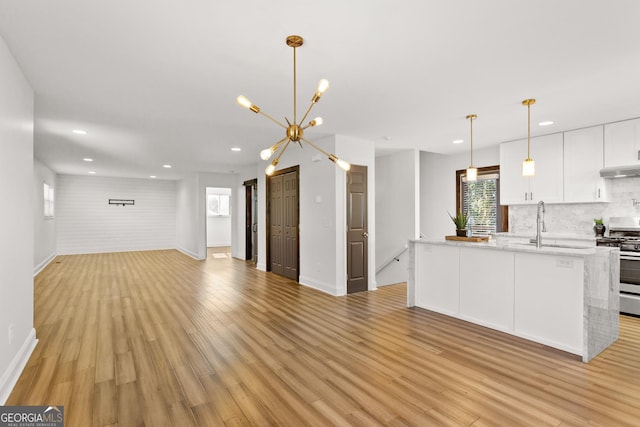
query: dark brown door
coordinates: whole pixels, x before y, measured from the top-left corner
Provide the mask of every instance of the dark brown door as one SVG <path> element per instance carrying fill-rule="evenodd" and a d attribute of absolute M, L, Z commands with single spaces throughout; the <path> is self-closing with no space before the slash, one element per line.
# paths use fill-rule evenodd
<path fill-rule="evenodd" d="M 347 173 L 347 293 L 366 291 L 368 287 L 368 241 L 367 214 L 367 166 L 352 165 L 350 170 Z"/>
<path fill-rule="evenodd" d="M 245 259 L 257 263 L 257 210 L 256 206 L 257 196 L 257 179 L 244 181 L 245 191 L 245 206 L 246 210 L 245 221 Z"/>
<path fill-rule="evenodd" d="M 272 272 L 280 275 L 284 275 L 283 260 L 283 229 L 282 225 L 283 221 L 283 175 L 271 177 L 270 182 L 270 268 Z"/>
<path fill-rule="evenodd" d="M 283 252 L 283 265 L 284 271 L 283 275 L 294 280 L 298 281 L 298 184 L 297 173 L 294 172 L 283 175 L 283 220 L 282 224 L 284 249 Z"/>
<path fill-rule="evenodd" d="M 298 257 L 299 252 L 298 223 L 299 214 L 298 173 L 297 168 L 284 170 L 281 174 L 272 176 L 268 179 L 269 197 L 269 237 L 268 260 L 269 270 L 275 273 L 297 281 L 299 268 Z"/>

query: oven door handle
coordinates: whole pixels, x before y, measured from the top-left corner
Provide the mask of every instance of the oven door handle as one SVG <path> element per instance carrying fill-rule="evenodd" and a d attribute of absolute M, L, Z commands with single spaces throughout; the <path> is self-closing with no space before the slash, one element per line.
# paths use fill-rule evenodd
<path fill-rule="evenodd" d="M 628 255 L 621 255 L 620 258 L 620 260 L 639 261 L 640 261 L 640 256 Z"/>

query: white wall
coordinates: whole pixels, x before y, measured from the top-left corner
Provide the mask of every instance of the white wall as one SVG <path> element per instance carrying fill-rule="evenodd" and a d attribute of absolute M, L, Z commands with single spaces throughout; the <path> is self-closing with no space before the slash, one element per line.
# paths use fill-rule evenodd
<path fill-rule="evenodd" d="M 420 195 L 419 186 L 419 163 L 420 155 L 418 150 L 405 150 L 389 155 L 376 157 L 376 170 L 375 174 L 376 188 L 375 212 L 376 218 L 376 270 L 397 255 L 399 251 L 406 247 L 409 240 L 419 238 Z M 408 280 L 408 252 L 404 252 L 394 261 L 390 262 L 383 270 L 376 274 L 376 284 L 379 286 L 404 282 Z"/>
<path fill-rule="evenodd" d="M 54 189 L 54 199 L 57 195 L 56 174 L 52 171 L 44 164 L 34 158 L 33 199 L 34 210 L 33 214 L 34 230 L 34 275 L 41 271 L 56 255 L 56 212 L 54 212 L 54 218 L 44 218 L 44 209 L 43 184 L 46 183 Z"/>
<path fill-rule="evenodd" d="M 456 228 L 446 212 L 454 213 L 456 208 L 456 170 L 468 168 L 469 158 L 469 153 L 465 151 L 459 154 L 451 155 L 443 155 L 426 152 L 420 152 L 420 186 L 421 190 L 420 209 L 420 217 L 421 231 L 425 238 L 432 239 L 442 239 L 447 235 L 454 234 Z M 480 168 L 499 164 L 499 146 L 494 146 L 474 151 L 474 166 Z"/>
<path fill-rule="evenodd" d="M 176 246 L 178 250 L 197 259 L 205 259 L 206 253 L 202 254 L 198 247 L 198 215 L 201 211 L 198 208 L 198 197 L 197 193 L 198 187 L 198 173 L 192 173 L 187 175 L 181 180 L 176 185 Z"/>
<path fill-rule="evenodd" d="M 164 180 L 62 175 L 58 175 L 56 197 L 57 239 L 57 254 L 70 254 L 146 250 L 176 248 L 176 182 Z M 136 204 L 130 206 L 108 205 L 108 199 L 134 199 Z"/>
<path fill-rule="evenodd" d="M 33 118 L 34 98 L 32 89 L 2 39 L 0 38 L 0 113 L 0 198 L 2 205 L 0 209 L 0 405 L 4 404 L 36 343 L 33 325 L 33 272 L 34 250 L 33 189 L 34 174 L 33 151 Z"/>
<path fill-rule="evenodd" d="M 207 216 L 206 225 L 207 247 L 226 246 L 231 246 L 232 242 L 232 216 L 236 213 L 233 208 L 235 201 L 230 188 L 206 187 L 206 195 L 230 195 L 230 216 Z"/>

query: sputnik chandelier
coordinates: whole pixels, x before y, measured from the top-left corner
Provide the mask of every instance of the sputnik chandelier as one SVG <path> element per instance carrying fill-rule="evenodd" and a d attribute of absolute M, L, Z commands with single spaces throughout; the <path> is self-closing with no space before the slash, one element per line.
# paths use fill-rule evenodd
<path fill-rule="evenodd" d="M 301 120 L 298 123 L 297 116 L 297 98 L 296 65 L 296 48 L 302 46 L 303 42 L 303 38 L 297 35 L 289 35 L 286 40 L 286 44 L 293 48 L 293 122 L 290 122 L 285 116 L 286 125 L 263 112 L 259 107 L 255 105 L 248 99 L 242 95 L 237 98 L 237 103 L 257 114 L 261 114 L 268 119 L 280 126 L 286 130 L 286 136 L 282 139 L 270 147 L 261 151 L 260 155 L 263 160 L 269 160 L 273 154 L 278 153 L 276 157 L 265 170 L 266 175 L 272 175 L 276 168 L 282 155 L 285 151 L 290 143 L 298 143 L 302 149 L 302 142 L 304 142 L 322 153 L 342 169 L 346 171 L 350 170 L 350 164 L 334 155 L 327 152 L 315 144 L 304 137 L 304 132 L 307 128 L 321 125 L 323 121 L 321 117 L 317 117 L 305 125 L 302 125 L 314 106 L 320 99 L 323 94 L 329 87 L 329 82 L 325 79 L 321 79 L 319 83 L 316 91 L 311 100 L 311 103 Z"/>

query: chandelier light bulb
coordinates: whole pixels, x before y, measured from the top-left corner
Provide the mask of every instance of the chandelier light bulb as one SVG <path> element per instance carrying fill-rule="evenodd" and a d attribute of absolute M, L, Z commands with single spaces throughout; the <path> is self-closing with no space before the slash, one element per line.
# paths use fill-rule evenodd
<path fill-rule="evenodd" d="M 351 167 L 351 165 L 350 163 L 346 161 L 341 159 L 337 159 L 336 163 L 339 167 L 345 171 L 349 171 Z"/>
<path fill-rule="evenodd" d="M 266 175 L 271 176 L 274 172 L 278 164 L 279 160 L 277 157 L 265 170 Z"/>
<path fill-rule="evenodd" d="M 260 156 L 262 159 L 263 160 L 267 160 L 272 156 L 275 151 L 274 146 L 271 147 L 266 149 L 265 149 L 260 152 Z"/>
<path fill-rule="evenodd" d="M 349 171 L 351 167 L 350 163 L 339 158 L 333 154 L 329 154 L 328 158 L 333 162 L 339 167 L 345 171 Z"/>
<path fill-rule="evenodd" d="M 319 82 L 317 90 L 317 93 L 321 95 L 322 94 L 329 88 L 329 81 L 326 79 L 321 79 Z"/>
<path fill-rule="evenodd" d="M 241 95 L 237 97 L 237 103 L 242 106 L 248 109 L 250 109 L 250 108 L 252 104 L 250 100 L 243 95 Z"/>
<path fill-rule="evenodd" d="M 323 124 L 323 120 L 322 117 L 317 117 L 311 121 L 310 124 L 312 127 L 319 126 Z"/>

